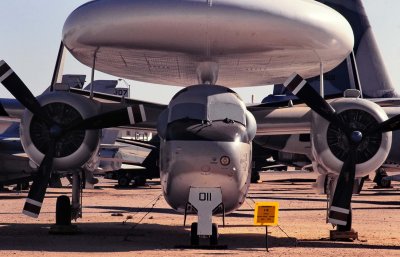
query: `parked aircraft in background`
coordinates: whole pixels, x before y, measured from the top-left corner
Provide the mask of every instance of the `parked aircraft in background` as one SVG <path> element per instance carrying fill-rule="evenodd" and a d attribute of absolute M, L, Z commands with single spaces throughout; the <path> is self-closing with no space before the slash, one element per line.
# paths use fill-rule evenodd
<path fill-rule="evenodd" d="M 1 162 L 0 163 L 1 168 L 0 171 L 0 180 L 1 190 L 4 186 L 16 184 L 25 184 L 32 180 L 32 175 L 37 171 L 28 163 L 30 162 L 28 157 L 25 153 L 23 149 L 20 141 L 19 132 L 19 120 L 17 119 L 7 118 L 9 119 L 2 119 L 0 122 L 1 133 L 0 138 L 0 147 L 1 145 L 0 158 Z"/>
<path fill-rule="evenodd" d="M 39 213 L 52 170 L 74 170 L 91 161 L 100 146 L 99 129 L 129 125 L 137 127 L 156 127 L 160 138 L 160 176 L 165 198 L 172 208 L 183 213 L 196 212 L 200 222 L 192 224 L 191 239 L 193 244 L 198 244 L 199 236 L 209 236 L 212 244 L 217 244 L 217 226 L 211 223 L 212 214 L 233 212 L 244 202 L 250 182 L 252 154 L 252 140 L 256 135 L 311 134 L 311 154 L 322 170 L 339 175 L 337 185 L 333 187 L 330 222 L 344 226 L 351 221 L 350 205 L 354 179 L 378 168 L 385 160 L 391 147 L 392 135 L 389 131 L 397 129 L 398 116 L 389 119 L 382 108 L 369 100 L 359 99 L 356 91 L 348 92 L 347 97 L 327 102 L 303 79 L 319 75 L 333 69 L 351 55 L 354 44 L 353 30 L 345 18 L 332 9 L 318 2 L 297 0 L 265 1 L 207 1 L 157 0 L 153 1 L 104 0 L 90 2 L 78 8 L 68 17 L 63 30 L 63 44 L 77 60 L 93 68 L 119 77 L 168 85 L 185 87 L 174 96 L 168 106 L 131 100 L 107 103 L 109 96 L 100 98 L 91 91 L 88 97 L 78 95 L 78 89 L 67 92 L 53 91 L 36 99 L 9 66 L 4 61 L 0 62 L 0 82 L 27 108 L 21 120 L 21 141 L 27 155 L 39 168 L 24 208 L 24 213 L 36 217 Z M 299 113 L 287 108 L 268 109 L 261 106 L 251 111 L 231 88 L 283 83 L 286 79 L 285 87 L 307 105 L 298 108 Z"/>
<path fill-rule="evenodd" d="M 133 186 L 141 186 L 145 185 L 147 180 L 160 177 L 159 168 L 159 155 L 160 141 L 157 135 L 151 138 L 145 138 L 143 131 L 137 131 L 135 137 L 125 137 L 119 138 L 115 141 L 119 149 L 114 149 L 114 156 L 117 156 L 109 159 L 113 161 L 117 158 L 122 163 L 121 167 L 114 169 L 109 169 L 106 173 L 105 177 L 108 179 L 113 179 L 118 181 L 118 185 L 122 187 L 127 187 L 132 183 Z"/>

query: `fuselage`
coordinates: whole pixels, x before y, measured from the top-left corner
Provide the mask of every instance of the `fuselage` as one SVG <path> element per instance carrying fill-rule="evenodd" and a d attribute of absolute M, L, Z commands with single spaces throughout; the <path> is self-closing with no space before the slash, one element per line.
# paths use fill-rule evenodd
<path fill-rule="evenodd" d="M 225 87 L 213 85 L 195 85 L 182 90 L 172 99 L 167 109 L 160 117 L 158 131 L 161 138 L 160 153 L 160 176 L 165 198 L 172 208 L 183 213 L 188 202 L 190 188 L 220 188 L 222 193 L 222 201 L 226 212 L 234 211 L 244 202 L 250 183 L 252 152 L 251 142 L 255 135 L 256 127 L 255 120 L 236 93 Z"/>
<path fill-rule="evenodd" d="M 173 140 L 162 142 L 161 147 L 162 151 L 161 162 L 160 177 L 164 195 L 166 200 L 173 209 L 183 213 L 189 198 L 189 191 L 191 187 L 208 188 L 221 188 L 222 196 L 222 201 L 225 207 L 225 211 L 229 213 L 240 207 L 244 201 L 250 184 L 251 160 L 251 144 L 247 142 L 197 141 Z M 229 164 L 223 164 L 224 158 L 229 158 Z"/>

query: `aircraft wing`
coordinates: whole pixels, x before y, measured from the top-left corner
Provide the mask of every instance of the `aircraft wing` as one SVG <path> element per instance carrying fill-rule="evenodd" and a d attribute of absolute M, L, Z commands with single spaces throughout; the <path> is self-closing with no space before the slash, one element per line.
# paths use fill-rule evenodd
<path fill-rule="evenodd" d="M 310 108 L 303 105 L 288 107 L 270 107 L 258 106 L 248 107 L 248 110 L 253 114 L 256 119 L 257 123 L 257 135 L 271 135 L 294 134 L 299 134 L 310 133 L 311 125 L 311 115 Z"/>
<path fill-rule="evenodd" d="M 255 116 L 257 123 L 257 135 L 281 135 L 288 134 L 286 135 L 301 134 L 309 134 L 311 127 L 311 109 L 305 105 L 300 103 L 296 105 L 292 106 L 286 102 L 287 103 L 277 103 L 273 105 L 263 104 L 247 107 L 250 112 Z M 368 99 L 377 104 L 383 108 L 390 118 L 399 113 L 400 98 L 379 98 L 375 99 Z M 332 100 L 328 100 L 329 103 Z"/>

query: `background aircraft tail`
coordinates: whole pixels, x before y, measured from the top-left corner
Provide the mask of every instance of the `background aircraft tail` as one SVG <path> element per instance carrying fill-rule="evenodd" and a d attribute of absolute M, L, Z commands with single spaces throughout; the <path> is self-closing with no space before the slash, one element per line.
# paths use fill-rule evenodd
<path fill-rule="evenodd" d="M 354 56 L 350 56 L 342 63 L 337 67 L 324 75 L 325 91 L 325 96 L 329 97 L 342 95 L 343 91 L 350 88 L 355 88 L 359 89 L 358 80 L 361 87 L 364 98 L 383 98 L 400 97 L 400 95 L 396 92 L 388 75 L 368 18 L 361 0 L 316 0 L 334 9 L 343 15 L 349 22 L 354 32 L 355 39 L 354 52 Z M 314 88 L 319 92 L 319 87 L 320 81 L 318 76 L 313 78 L 307 79 Z M 273 95 L 286 94 L 284 86 L 279 85 L 275 85 Z M 359 81 L 356 76 L 355 67 L 358 71 Z"/>

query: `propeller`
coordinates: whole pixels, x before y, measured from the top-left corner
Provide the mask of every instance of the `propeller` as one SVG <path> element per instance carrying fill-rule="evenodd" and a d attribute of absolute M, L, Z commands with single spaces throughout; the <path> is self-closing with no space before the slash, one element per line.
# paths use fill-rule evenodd
<path fill-rule="evenodd" d="M 4 60 L 0 60 L 0 81 L 13 96 L 24 106 L 36 116 L 40 118 L 48 124 L 51 124 L 51 120 L 46 114 L 46 113 L 41 111 L 41 106 L 37 100 L 14 71 L 10 67 Z"/>
<path fill-rule="evenodd" d="M 329 223 L 345 226 L 351 216 L 350 208 L 354 182 L 355 178 L 357 161 L 363 159 L 358 148 L 368 137 L 381 133 L 400 129 L 400 114 L 381 123 L 371 123 L 369 127 L 363 131 L 353 126 L 346 120 L 345 115 L 337 114 L 332 106 L 312 88 L 313 87 L 299 75 L 295 73 L 284 83 L 284 86 L 300 99 L 306 103 L 312 110 L 320 115 L 338 129 L 340 129 L 345 136 L 346 146 L 348 149 L 346 153 L 347 157 L 343 159 L 343 165 L 341 169 L 333 198 L 329 214 Z"/>
<path fill-rule="evenodd" d="M 67 131 L 72 130 L 76 130 L 85 129 L 83 130 L 92 129 L 101 129 L 105 128 L 121 126 L 126 125 L 131 125 L 142 122 L 146 121 L 146 117 L 144 107 L 142 103 L 138 105 L 128 106 L 128 107 L 107 112 L 82 120 L 72 124 L 66 129 Z"/>
<path fill-rule="evenodd" d="M 375 132 L 386 132 L 398 130 L 400 129 L 400 114 L 389 119 L 375 127 L 366 132 L 367 134 L 371 134 Z"/>
<path fill-rule="evenodd" d="M 49 145 L 49 147 L 34 179 L 23 209 L 23 213 L 34 218 L 37 218 L 40 212 L 43 201 L 46 191 L 48 183 L 49 183 L 53 167 L 53 160 L 55 148 L 55 141 L 56 140 L 52 139 Z"/>
<path fill-rule="evenodd" d="M 39 166 L 37 174 L 34 179 L 26 201 L 24 206 L 23 213 L 32 217 L 38 217 L 52 172 L 56 146 L 57 142 L 65 135 L 72 131 L 81 130 L 99 129 L 118 126 L 131 125 L 141 122 L 146 121 L 145 111 L 143 105 L 135 105 L 103 113 L 84 119 L 78 118 L 67 125 L 62 125 L 53 120 L 44 108 L 43 108 L 24 83 L 5 61 L 0 60 L 0 81 L 15 98 L 26 108 L 33 113 L 33 115 L 44 121 L 48 129 L 50 138 L 44 158 Z"/>

